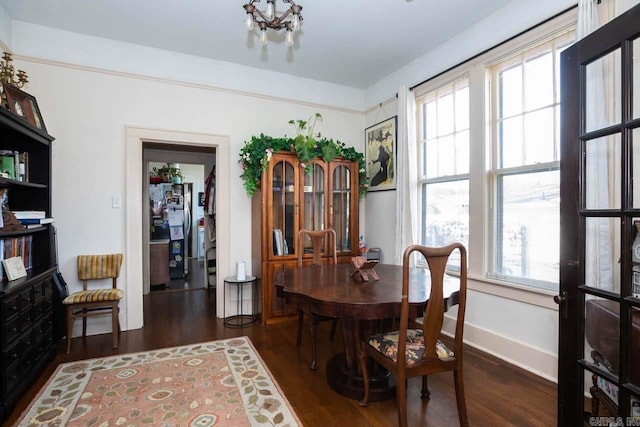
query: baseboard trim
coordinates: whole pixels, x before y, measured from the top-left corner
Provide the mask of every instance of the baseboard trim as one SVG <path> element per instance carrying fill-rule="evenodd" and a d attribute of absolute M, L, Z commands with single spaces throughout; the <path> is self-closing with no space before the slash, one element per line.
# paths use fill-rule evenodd
<path fill-rule="evenodd" d="M 474 325 L 465 323 L 464 330 L 464 343 L 470 346 L 517 366 L 545 379 L 557 383 L 557 369 L 558 359 L 556 355 L 534 347 L 508 337 L 503 336 L 496 333 Z M 455 328 L 455 320 L 445 316 L 443 328 L 443 333 L 448 336 L 453 336 L 453 332 Z"/>

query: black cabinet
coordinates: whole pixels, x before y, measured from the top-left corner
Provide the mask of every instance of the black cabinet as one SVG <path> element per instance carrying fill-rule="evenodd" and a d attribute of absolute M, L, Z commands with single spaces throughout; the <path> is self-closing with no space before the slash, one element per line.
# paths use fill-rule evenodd
<path fill-rule="evenodd" d="M 18 229 L 6 227 L 0 229 L 1 248 L 4 254 L 10 253 L 9 247 L 26 245 L 27 250 L 18 252 L 28 263 L 27 276 L 9 282 L 4 274 L 1 279 L 0 288 L 0 421 L 5 420 L 20 397 L 37 378 L 55 353 L 54 337 L 53 276 L 56 270 L 54 265 L 52 228 L 49 223 L 32 228 Z M 45 212 L 47 217 L 51 217 L 51 143 L 54 138 L 0 106 L 0 150 L 5 154 L 15 152 L 28 159 L 22 167 L 19 179 L 5 176 L 0 178 L 0 187 L 5 195 L 6 203 L 11 211 L 37 210 Z"/>

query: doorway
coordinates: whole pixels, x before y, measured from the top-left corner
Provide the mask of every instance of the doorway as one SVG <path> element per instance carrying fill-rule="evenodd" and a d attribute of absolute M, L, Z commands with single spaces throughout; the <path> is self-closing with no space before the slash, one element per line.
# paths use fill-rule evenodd
<path fill-rule="evenodd" d="M 205 248 L 210 248 L 216 241 L 207 238 L 215 235 L 215 229 L 210 230 L 210 223 L 205 220 L 204 193 L 209 188 L 206 184 L 209 173 L 215 169 L 216 149 L 205 149 L 189 146 L 162 146 L 146 141 L 143 145 L 143 171 L 149 171 L 148 199 L 144 193 L 142 198 L 149 201 L 149 208 L 144 214 L 149 227 L 144 224 L 142 229 L 149 229 L 150 244 L 143 248 L 145 258 L 149 257 L 149 268 L 144 277 L 144 293 L 168 291 L 182 291 L 215 287 L 215 277 L 205 273 Z M 173 179 L 164 173 L 168 170 L 177 175 Z"/>
<path fill-rule="evenodd" d="M 215 149 L 216 177 L 217 188 L 215 193 L 216 217 L 217 274 L 215 279 L 216 285 L 216 311 L 220 317 L 223 311 L 222 278 L 230 274 L 230 205 L 229 183 L 230 177 L 229 140 L 228 136 L 176 131 L 171 131 L 127 126 L 126 130 L 125 177 L 125 258 L 122 275 L 125 279 L 123 285 L 126 297 L 121 303 L 121 312 L 120 319 L 123 330 L 142 328 L 144 316 L 143 309 L 144 272 L 148 267 L 148 261 L 143 252 L 143 243 L 148 244 L 148 228 L 143 228 L 143 212 L 148 209 L 148 198 L 143 205 L 143 189 L 148 186 L 148 176 L 143 169 L 142 153 L 144 142 L 151 142 L 170 149 L 178 147 L 190 150 Z"/>

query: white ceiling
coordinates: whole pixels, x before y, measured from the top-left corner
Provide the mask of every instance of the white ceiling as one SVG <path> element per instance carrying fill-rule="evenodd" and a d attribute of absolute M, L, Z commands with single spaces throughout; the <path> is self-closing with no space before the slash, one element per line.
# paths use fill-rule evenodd
<path fill-rule="evenodd" d="M 270 31 L 269 44 L 263 48 L 255 32 L 248 32 L 243 22 L 246 15 L 242 6 L 247 0 L 0 0 L 0 4 L 12 19 L 70 31 L 210 58 L 364 89 L 507 4 L 512 0 L 298 0 L 304 20 L 301 31 L 296 34 L 294 47 L 288 48 L 284 41 L 284 31 Z M 282 0 L 275 0 L 278 11 L 285 8 Z M 262 10 L 267 1 L 263 0 L 258 5 Z"/>

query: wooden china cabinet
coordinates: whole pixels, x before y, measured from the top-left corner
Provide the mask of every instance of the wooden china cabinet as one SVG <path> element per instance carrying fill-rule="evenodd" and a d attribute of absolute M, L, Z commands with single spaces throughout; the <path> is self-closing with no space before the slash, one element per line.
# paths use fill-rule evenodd
<path fill-rule="evenodd" d="M 359 202 L 358 162 L 338 158 L 328 163 L 319 158 L 313 160 L 308 168 L 303 167 L 295 153 L 282 152 L 272 155 L 268 168 L 262 175 L 260 190 L 254 195 L 252 203 L 252 270 L 261 280 L 262 320 L 265 325 L 273 318 L 297 313 L 295 305 L 286 304 L 284 299 L 278 292 L 277 285 L 281 282 L 284 271 L 296 268 L 299 251 L 309 252 L 311 248 L 310 240 L 299 249 L 297 239 L 298 232 L 301 228 L 316 230 L 332 227 L 336 232 L 336 242 L 338 262 L 347 263 L 358 254 L 359 222 Z M 311 258 L 310 253 L 304 257 Z"/>

